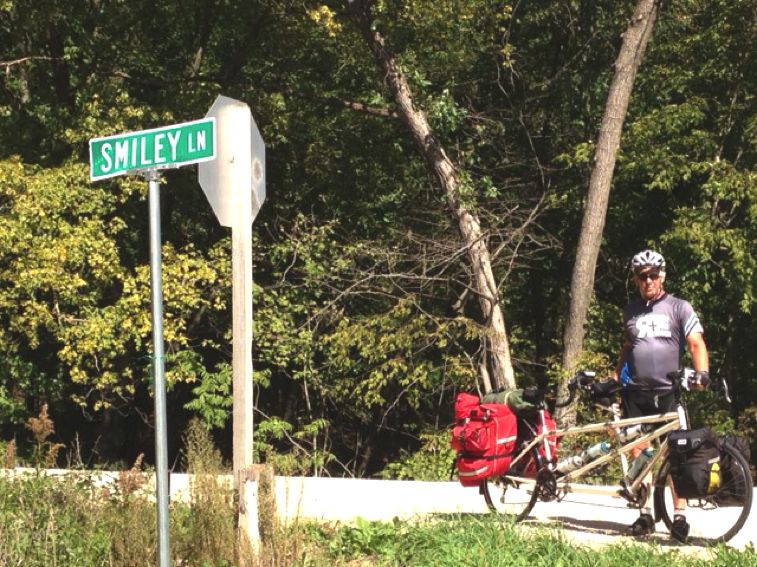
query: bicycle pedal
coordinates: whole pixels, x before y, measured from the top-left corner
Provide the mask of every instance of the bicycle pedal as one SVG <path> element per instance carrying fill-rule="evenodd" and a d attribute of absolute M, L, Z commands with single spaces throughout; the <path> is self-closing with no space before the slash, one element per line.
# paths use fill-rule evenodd
<path fill-rule="evenodd" d="M 617 491 L 616 494 L 620 497 L 626 500 L 626 507 L 633 509 L 639 509 L 639 499 L 634 495 L 624 488 Z"/>
<path fill-rule="evenodd" d="M 616 494 L 621 497 L 625 499 L 631 503 L 631 501 L 635 499 L 634 498 L 632 494 L 631 494 L 625 487 L 618 490 L 617 490 Z"/>

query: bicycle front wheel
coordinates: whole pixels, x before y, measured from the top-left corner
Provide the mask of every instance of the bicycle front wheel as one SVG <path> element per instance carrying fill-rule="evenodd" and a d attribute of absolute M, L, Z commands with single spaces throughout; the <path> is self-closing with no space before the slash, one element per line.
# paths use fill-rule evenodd
<path fill-rule="evenodd" d="M 511 517 L 515 522 L 519 522 L 528 516 L 535 504 L 539 493 L 539 482 L 538 477 L 532 482 L 519 482 L 506 475 L 501 477 L 492 477 L 481 482 L 481 491 L 490 510 L 496 513 Z"/>
<path fill-rule="evenodd" d="M 749 465 L 741 454 L 731 446 L 724 445 L 721 452 L 721 462 L 730 460 L 731 464 L 726 471 L 722 469 L 720 486 L 714 493 L 702 498 L 686 498 L 685 516 L 690 526 L 689 541 L 712 542 L 712 543 L 729 541 L 742 528 L 750 513 L 753 495 L 753 485 Z M 666 457 L 655 480 L 654 498 L 655 510 L 661 517 L 669 531 L 673 523 L 675 502 L 673 497 L 670 459 Z"/>

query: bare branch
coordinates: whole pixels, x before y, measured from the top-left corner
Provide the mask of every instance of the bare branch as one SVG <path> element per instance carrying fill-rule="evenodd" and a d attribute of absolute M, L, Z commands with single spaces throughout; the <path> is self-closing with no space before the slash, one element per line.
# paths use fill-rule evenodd
<path fill-rule="evenodd" d="M 0 61 L 0 66 L 5 67 L 6 74 L 8 74 L 11 67 L 25 63 L 30 61 L 39 60 L 51 61 L 60 60 L 60 58 L 56 58 L 47 56 L 28 56 L 17 59 L 5 61 Z"/>

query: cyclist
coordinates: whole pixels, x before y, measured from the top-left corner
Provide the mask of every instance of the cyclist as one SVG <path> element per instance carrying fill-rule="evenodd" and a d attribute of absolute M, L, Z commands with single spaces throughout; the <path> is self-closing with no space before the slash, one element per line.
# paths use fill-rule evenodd
<path fill-rule="evenodd" d="M 700 320 L 690 304 L 665 292 L 664 287 L 666 262 L 661 254 L 647 249 L 636 254 L 631 261 L 631 275 L 641 297 L 632 300 L 624 310 L 624 340 L 616 368 L 614 379 L 623 383 L 621 396 L 626 417 L 638 417 L 670 412 L 674 402 L 672 384 L 666 375 L 680 368 L 680 358 L 687 345 L 696 374 L 695 382 L 703 388 L 709 384 L 709 361 Z M 647 501 L 643 503 L 639 517 L 630 527 L 634 537 L 654 533 L 655 524 L 650 503 L 651 493 L 650 478 L 646 477 Z M 672 530 L 684 539 L 688 536 L 689 526 L 685 517 L 685 500 L 676 500 Z M 643 444 L 633 449 L 633 456 L 637 457 L 648 445 Z"/>

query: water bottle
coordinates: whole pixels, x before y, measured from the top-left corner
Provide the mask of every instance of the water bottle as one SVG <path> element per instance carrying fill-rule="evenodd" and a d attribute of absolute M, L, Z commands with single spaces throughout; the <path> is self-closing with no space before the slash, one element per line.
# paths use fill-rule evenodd
<path fill-rule="evenodd" d="M 601 441 L 593 446 L 586 450 L 582 453 L 583 461 L 587 462 L 595 458 L 605 454 L 609 453 L 611 446 L 607 441 Z"/>
<path fill-rule="evenodd" d="M 582 454 L 577 454 L 562 459 L 558 462 L 556 466 L 556 470 L 560 473 L 565 474 L 578 468 L 583 464 Z"/>
<path fill-rule="evenodd" d="M 626 486 L 630 485 L 636 478 L 644 467 L 654 454 L 654 450 L 650 447 L 644 449 L 633 462 L 631 467 L 626 476 L 623 480 Z"/>
<path fill-rule="evenodd" d="M 593 446 L 578 454 L 567 457 L 559 461 L 556 467 L 557 471 L 564 474 L 574 470 L 580 467 L 584 464 L 603 454 L 606 454 L 610 451 L 611 447 L 609 443 L 605 441 L 601 441 Z"/>
<path fill-rule="evenodd" d="M 644 424 L 638 424 L 633 426 L 632 426 L 619 430 L 617 434 L 617 437 L 620 442 L 625 442 L 635 438 L 642 434 L 644 431 Z"/>

